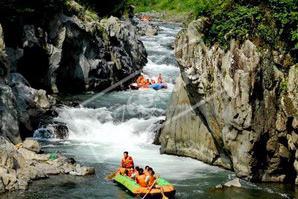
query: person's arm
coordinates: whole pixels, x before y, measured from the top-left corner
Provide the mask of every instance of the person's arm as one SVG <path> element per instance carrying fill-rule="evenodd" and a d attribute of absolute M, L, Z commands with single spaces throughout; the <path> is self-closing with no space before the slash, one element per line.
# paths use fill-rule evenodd
<path fill-rule="evenodd" d="M 121 167 L 124 168 L 125 168 L 125 160 L 124 162 L 122 158 L 121 163 Z"/>

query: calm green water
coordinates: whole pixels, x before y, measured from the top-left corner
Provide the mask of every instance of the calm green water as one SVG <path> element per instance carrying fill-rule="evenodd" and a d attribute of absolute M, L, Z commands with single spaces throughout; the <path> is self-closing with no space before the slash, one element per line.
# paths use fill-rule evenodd
<path fill-rule="evenodd" d="M 198 161 L 187 158 L 159 154 L 159 146 L 151 145 L 154 135 L 154 131 L 159 121 L 164 119 L 164 114 L 174 86 L 176 77 L 179 73 L 172 51 L 170 47 L 179 29 L 178 25 L 162 24 L 160 34 L 155 37 L 142 37 L 149 54 L 149 61 L 144 69 L 144 73 L 152 77 L 162 73 L 169 84 L 169 89 L 158 91 L 149 90 L 145 91 L 128 91 L 114 92 L 95 99 L 86 108 L 74 108 L 64 107 L 59 110 L 58 121 L 65 122 L 70 130 L 69 140 L 51 140 L 43 141 L 43 149 L 48 152 L 58 151 L 63 154 L 74 158 L 83 164 L 96 167 L 96 175 L 85 177 L 63 176 L 53 176 L 48 179 L 34 182 L 26 192 L 15 192 L 4 195 L 0 198 L 107 198 L 123 199 L 134 198 L 130 194 L 110 181 L 105 180 L 105 176 L 117 168 L 124 150 L 128 150 L 135 160 L 135 164 L 140 166 L 151 165 L 157 173 L 174 184 L 177 190 L 176 198 L 245 198 L 266 198 L 270 199 L 279 198 L 298 198 L 297 192 L 294 187 L 283 185 L 254 184 L 242 181 L 243 188 L 234 188 L 223 190 L 215 190 L 214 187 L 235 177 L 233 173 L 219 168 L 210 166 Z M 81 100 L 88 99 L 90 95 L 73 97 Z"/>

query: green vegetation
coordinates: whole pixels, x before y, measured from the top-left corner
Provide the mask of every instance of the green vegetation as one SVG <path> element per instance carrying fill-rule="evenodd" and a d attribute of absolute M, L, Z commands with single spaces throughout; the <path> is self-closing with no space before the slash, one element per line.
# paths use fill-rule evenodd
<path fill-rule="evenodd" d="M 286 92 L 287 92 L 288 88 L 288 83 L 287 79 L 283 79 L 283 80 L 280 85 L 280 87 L 281 91 Z"/>
<path fill-rule="evenodd" d="M 70 14 L 74 14 L 78 16 L 81 20 L 88 22 L 93 21 L 98 21 L 99 19 L 97 13 L 90 8 L 86 6 L 82 6 L 82 5 L 73 0 L 66 0 L 65 3 L 65 11 Z"/>
<path fill-rule="evenodd" d="M 210 26 L 205 33 L 205 41 L 210 44 L 218 42 L 224 47 L 228 47 L 228 44 L 231 39 L 236 39 L 242 41 L 246 39 L 250 39 L 260 45 L 266 45 L 273 48 L 282 48 L 291 52 L 297 59 L 298 43 L 298 0 L 183 0 L 128 0 L 128 2 L 136 6 L 136 11 L 171 11 L 177 15 L 181 13 L 186 12 L 196 18 L 203 16 L 207 16 L 210 20 Z"/>
<path fill-rule="evenodd" d="M 176 18 L 184 20 L 187 20 L 183 22 L 189 22 L 194 19 L 200 14 L 199 10 L 203 10 L 207 9 L 207 7 L 211 5 L 214 0 L 127 0 L 128 4 L 131 4 L 135 6 L 135 12 L 150 12 L 154 11 L 159 12 L 166 12 L 166 19 L 172 20 Z"/>
<path fill-rule="evenodd" d="M 181 12 L 190 12 L 194 11 L 194 6 L 197 4 L 198 0 L 182 0 L 184 1 L 178 0 L 128 0 L 128 3 L 132 4 L 136 6 L 136 11 L 139 12 L 143 12 L 155 10 L 156 11 L 163 11 L 167 10 L 167 11 L 171 10 Z"/>
<path fill-rule="evenodd" d="M 208 16 L 211 20 L 212 24 L 206 35 L 206 41 L 213 43 L 218 41 L 221 45 L 226 46 L 226 45 L 230 39 L 237 39 L 241 41 L 245 39 L 251 39 L 258 42 L 261 45 L 267 45 L 273 48 L 282 48 L 293 52 L 298 50 L 298 0 L 221 0 L 223 1 L 218 0 L 209 10 L 205 10 L 204 14 Z"/>

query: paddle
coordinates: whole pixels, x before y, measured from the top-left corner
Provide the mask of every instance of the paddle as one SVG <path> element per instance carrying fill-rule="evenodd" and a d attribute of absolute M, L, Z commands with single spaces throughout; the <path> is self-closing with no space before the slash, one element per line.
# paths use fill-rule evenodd
<path fill-rule="evenodd" d="M 106 178 L 104 179 L 111 180 L 115 177 L 117 172 L 114 172 L 105 177 Z"/>
<path fill-rule="evenodd" d="M 149 193 L 150 193 L 157 181 L 159 177 L 160 176 L 158 176 L 151 186 L 148 191 L 144 196 L 142 199 L 145 199 Z M 162 199 L 168 199 L 168 197 L 166 197 L 162 188 L 163 187 L 160 187 L 162 196 Z"/>
<path fill-rule="evenodd" d="M 145 199 L 152 189 L 156 183 L 158 178 L 157 178 L 150 187 L 147 193 L 144 195 L 142 199 Z"/>
<path fill-rule="evenodd" d="M 160 187 L 161 192 L 162 196 L 162 199 L 167 199 L 169 198 L 165 196 L 167 195 L 165 195 L 162 187 Z"/>

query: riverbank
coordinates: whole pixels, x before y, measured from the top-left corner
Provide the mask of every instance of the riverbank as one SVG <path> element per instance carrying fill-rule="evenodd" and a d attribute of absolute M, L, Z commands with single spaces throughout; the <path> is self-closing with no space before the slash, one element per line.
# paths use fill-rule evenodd
<path fill-rule="evenodd" d="M 0 172 L 0 194 L 8 191 L 27 190 L 30 182 L 37 180 L 48 178 L 50 175 L 67 174 L 78 176 L 94 175 L 95 171 L 94 168 L 82 166 L 76 162 L 73 158 L 67 158 L 56 152 L 46 154 L 41 151 L 41 147 L 39 143 L 35 140 L 31 139 L 26 139 L 24 142 L 17 145 L 16 146 L 12 144 L 4 137 L 0 137 L 0 155 L 1 159 Z"/>

